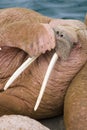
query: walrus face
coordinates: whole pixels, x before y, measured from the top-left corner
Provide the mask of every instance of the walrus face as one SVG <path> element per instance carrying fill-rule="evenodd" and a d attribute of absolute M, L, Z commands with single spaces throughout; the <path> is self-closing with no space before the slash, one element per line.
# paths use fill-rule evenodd
<path fill-rule="evenodd" d="M 70 54 L 70 53 L 74 47 L 75 48 L 78 44 L 79 46 L 79 44 L 76 32 L 75 31 L 73 28 L 65 26 L 56 26 L 58 27 L 54 28 L 56 43 L 56 48 L 55 49 L 58 54 L 58 56 L 59 56 L 61 60 L 67 60 Z"/>
<path fill-rule="evenodd" d="M 76 32 L 70 27 L 66 28 L 68 27 L 60 26 L 56 26 L 58 27 L 53 28 L 55 34 L 55 38 L 56 44 L 54 45 L 56 45 L 54 49 L 55 51 L 55 52 L 48 67 L 47 71 L 42 84 L 41 90 L 36 103 L 34 110 L 38 110 L 37 109 L 40 103 L 42 97 L 45 90 L 46 86 L 48 80 L 53 67 L 54 67 L 54 66 L 56 62 L 59 58 L 62 60 L 66 60 L 68 59 L 71 52 L 75 44 L 76 45 L 78 44 L 78 40 Z M 19 75 L 34 61 L 39 56 L 34 56 L 36 57 L 29 58 L 21 65 L 11 77 L 8 81 L 4 88 L 5 91 Z"/>

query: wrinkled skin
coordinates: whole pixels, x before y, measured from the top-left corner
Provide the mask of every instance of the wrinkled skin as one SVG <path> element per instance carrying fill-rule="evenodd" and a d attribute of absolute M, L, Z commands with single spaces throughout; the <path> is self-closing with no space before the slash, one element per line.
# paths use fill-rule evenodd
<path fill-rule="evenodd" d="M 85 65 L 77 75 L 74 79 L 70 85 L 70 86 L 67 92 L 65 99 L 64 108 L 64 112 L 65 122 L 67 130 L 86 130 L 87 128 L 87 62 Z M 75 125 L 72 125 L 73 124 Z"/>
<path fill-rule="evenodd" d="M 87 38 L 86 25 L 78 20 L 70 20 L 52 19 L 41 15 L 35 12 L 24 9 L 13 9 L 9 9 L 1 10 L 0 15 L 0 44 L 1 48 L 0 55 L 0 91 L 1 89 L 0 98 L 0 115 L 9 114 L 15 114 L 26 115 L 36 119 L 47 118 L 55 116 L 61 114 L 63 110 L 65 93 L 66 94 L 65 108 L 64 112 L 66 127 L 67 130 L 77 130 L 79 124 L 78 120 L 75 128 L 73 128 L 75 121 L 71 114 L 73 110 L 73 115 L 77 116 L 78 113 L 74 113 L 76 104 L 72 107 L 74 100 L 72 97 L 72 103 L 70 97 L 66 95 L 67 91 L 68 87 L 71 88 L 75 88 L 74 83 L 77 84 L 81 82 L 79 77 L 81 76 L 80 69 L 84 74 L 86 78 L 87 76 L 86 69 L 83 68 L 87 61 Z M 45 92 L 40 105 L 37 111 L 34 111 L 34 106 L 38 96 L 43 79 L 49 63 L 52 56 L 55 50 L 59 56 L 59 58 L 50 76 Z M 9 78 L 13 73 L 29 56 L 38 55 L 40 55 L 37 60 L 22 73 L 10 87 L 10 88 L 5 91 L 3 91 L 4 86 Z M 61 48 L 62 50 L 61 43 L 65 43 L 70 48 L 69 42 L 74 48 L 67 52 L 65 48 L 66 57 L 62 52 Z M 81 127 L 79 127 L 79 130 L 86 130 L 84 123 L 86 124 L 87 114 L 86 109 L 83 114 L 83 120 L 79 123 L 81 123 Z M 87 83 L 87 78 L 82 81 L 81 87 L 82 89 L 86 87 Z M 84 104 L 86 104 L 84 109 L 87 108 L 87 103 L 85 103 L 87 100 L 87 94 L 85 93 L 85 97 Z M 78 87 L 72 91 L 78 91 Z M 77 101 L 79 103 L 81 96 L 80 96 Z M 68 101 L 71 106 L 67 107 Z M 71 124 L 68 122 L 72 119 L 73 120 Z M 75 97 L 78 97 L 78 93 L 76 93 Z M 76 78 L 76 82 L 74 82 L 74 77 Z M 61 33 L 63 33 L 63 37 L 61 37 Z M 78 104 L 77 109 L 80 109 Z M 67 111 L 69 112 L 67 117 Z M 68 95 L 70 95 L 69 92 L 68 90 Z M 69 57 L 66 59 L 67 55 Z M 59 34 L 57 33 L 59 30 Z M 82 115 L 78 115 L 82 117 Z M 56 31 L 56 36 L 55 34 Z M 81 109 L 79 112 L 80 113 Z M 85 83 L 85 87 L 84 86 Z"/>

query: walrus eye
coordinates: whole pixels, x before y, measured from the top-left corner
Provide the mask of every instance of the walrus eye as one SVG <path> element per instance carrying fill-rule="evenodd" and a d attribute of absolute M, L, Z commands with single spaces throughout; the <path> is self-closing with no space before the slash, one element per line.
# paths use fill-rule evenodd
<path fill-rule="evenodd" d="M 63 34 L 61 34 L 60 37 L 63 37 Z"/>
<path fill-rule="evenodd" d="M 7 82 L 4 88 L 5 91 L 12 83 L 13 83 L 16 78 L 17 80 L 17 78 L 28 66 L 38 58 L 38 55 L 37 57 L 29 58 L 16 70 Z"/>
<path fill-rule="evenodd" d="M 59 31 L 57 31 L 56 34 L 59 35 Z"/>
<path fill-rule="evenodd" d="M 35 111 L 36 111 L 40 103 L 45 90 L 47 83 L 48 80 L 52 70 L 58 58 L 58 54 L 56 53 L 54 53 L 53 57 L 52 57 L 49 65 L 44 78 L 41 88 L 40 92 L 35 105 L 34 110 Z"/>
<path fill-rule="evenodd" d="M 59 31 L 56 31 L 56 35 L 60 37 L 61 37 L 65 36 L 62 34 L 61 35 Z"/>

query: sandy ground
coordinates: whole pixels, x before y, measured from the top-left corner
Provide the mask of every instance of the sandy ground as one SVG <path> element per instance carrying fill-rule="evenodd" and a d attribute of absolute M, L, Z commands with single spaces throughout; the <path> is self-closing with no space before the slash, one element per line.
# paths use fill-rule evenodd
<path fill-rule="evenodd" d="M 46 126 L 52 130 L 65 130 L 64 126 L 63 117 L 64 116 L 59 116 L 61 117 L 56 117 L 49 119 L 45 119 L 40 121 L 42 124 Z"/>

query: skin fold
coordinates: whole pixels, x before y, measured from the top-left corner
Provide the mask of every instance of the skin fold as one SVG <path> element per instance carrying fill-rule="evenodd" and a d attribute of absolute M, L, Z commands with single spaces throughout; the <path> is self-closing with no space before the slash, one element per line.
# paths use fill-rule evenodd
<path fill-rule="evenodd" d="M 87 86 L 86 88 L 87 84 L 87 62 L 85 65 L 77 75 L 74 79 L 70 85 L 70 86 L 65 97 L 64 108 L 64 119 L 66 126 L 66 130 L 86 130 L 87 128 Z"/>
<path fill-rule="evenodd" d="M 72 81 L 66 94 L 64 104 L 64 118 L 66 129 L 67 130 L 86 130 L 87 128 L 87 86 L 86 88 L 87 84 L 87 61 L 86 63 L 75 77 Z M 86 16 L 85 22 L 87 25 L 87 18 Z M 86 52 L 87 54 L 87 51 Z"/>
<path fill-rule="evenodd" d="M 82 124 L 81 128 L 78 126 L 79 122 L 79 119 L 77 124 L 74 129 L 73 127 L 75 123 L 71 115 L 67 115 L 67 112 L 72 113 L 71 107 L 74 100 L 71 101 L 70 96 L 66 96 L 70 93 L 66 91 L 69 88 L 75 88 L 74 83 L 74 79 L 76 78 L 76 84 L 80 83 L 80 81 L 81 71 L 84 71 L 84 75 L 87 75 L 84 68 L 87 61 L 87 32 L 86 28 L 87 28 L 85 24 L 77 20 L 71 20 L 53 19 L 48 17 L 42 16 L 42 15 L 31 10 L 18 8 L 13 8 L 0 11 L 0 48 L 1 46 L 0 55 L 0 100 L 0 112 L 0 116 L 7 114 L 16 114 L 25 115 L 37 119 L 47 118 L 59 115 L 63 112 L 63 106 L 65 106 L 64 113 L 66 113 L 65 118 L 65 122 L 67 130 L 75 130 L 79 127 L 79 130 L 86 130 L 83 123 Z M 53 69 L 47 84 L 47 86 L 39 107 L 36 112 L 34 110 L 34 106 L 38 96 L 46 71 L 54 52 L 58 53 L 59 58 L 56 63 Z M 6 91 L 2 91 L 5 85 L 8 80 L 14 72 L 28 57 L 36 56 L 41 55 L 16 79 Z M 87 85 L 85 78 L 84 83 L 80 85 L 83 90 L 85 84 Z M 78 91 L 78 87 L 72 91 L 76 92 Z M 74 116 L 74 111 L 76 104 L 73 108 L 73 114 Z M 68 101 L 71 106 L 67 107 Z M 86 113 L 82 116 L 87 115 L 87 111 L 83 111 Z M 64 102 L 64 98 L 66 94 L 65 105 Z M 76 101 L 79 103 L 81 97 Z M 86 122 L 86 120 L 83 116 L 83 121 Z M 72 119 L 72 124 L 68 121 Z M 87 96 L 85 92 L 85 97 L 87 100 Z M 75 113 L 76 118 L 78 113 Z M 78 97 L 77 94 L 79 93 L 76 93 L 76 97 Z M 77 108 L 78 107 L 80 109 L 78 104 Z M 87 105 L 84 107 L 87 108 Z"/>

